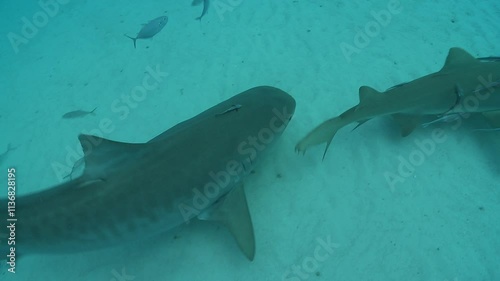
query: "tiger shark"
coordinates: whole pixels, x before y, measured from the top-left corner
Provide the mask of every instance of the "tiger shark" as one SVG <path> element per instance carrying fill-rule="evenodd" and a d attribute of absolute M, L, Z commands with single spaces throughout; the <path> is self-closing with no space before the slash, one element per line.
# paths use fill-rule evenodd
<path fill-rule="evenodd" d="M 194 117 L 176 125 L 145 143 L 124 143 L 88 135 L 80 135 L 79 140 L 83 149 L 85 168 L 79 177 L 54 187 L 31 194 L 17 197 L 15 203 L 15 246 L 22 255 L 33 253 L 72 253 L 108 247 L 140 238 L 147 239 L 195 219 L 216 221 L 226 226 L 234 237 L 240 249 L 249 260 L 253 260 L 255 252 L 255 241 L 251 218 L 242 184 L 243 179 L 252 171 L 261 156 L 285 129 L 295 110 L 295 101 L 290 95 L 279 89 L 267 86 L 260 86 L 245 91 L 216 105 Z M 7 229 L 4 224 L 7 220 L 7 200 L 3 199 L 0 203 L 1 218 L 0 239 L 1 256 L 5 256 L 10 249 L 1 248 L 6 246 Z"/>
<path fill-rule="evenodd" d="M 304 153 L 311 146 L 326 143 L 326 147 L 323 154 L 324 158 L 333 138 L 339 129 L 354 122 L 358 123 L 356 128 L 367 121 L 379 116 L 391 115 L 400 126 L 402 136 L 407 136 L 420 124 L 422 117 L 442 117 L 450 114 L 471 113 L 482 113 L 486 118 L 490 119 L 490 124 L 500 124 L 497 120 L 491 120 L 500 116 L 494 112 L 500 111 L 500 58 L 496 57 L 475 58 L 461 48 L 450 48 L 444 67 L 439 71 L 409 82 L 394 86 L 382 93 L 368 86 L 362 86 L 359 90 L 359 103 L 338 116 L 325 121 L 306 135 L 296 146 L 296 151 Z"/>

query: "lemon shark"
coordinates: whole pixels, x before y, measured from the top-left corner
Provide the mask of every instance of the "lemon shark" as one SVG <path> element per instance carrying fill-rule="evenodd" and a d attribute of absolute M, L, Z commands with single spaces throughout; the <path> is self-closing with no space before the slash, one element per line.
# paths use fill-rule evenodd
<path fill-rule="evenodd" d="M 324 158 L 333 138 L 339 129 L 351 123 L 357 123 L 356 128 L 367 121 L 377 116 L 391 115 L 400 126 L 402 135 L 407 137 L 421 122 L 421 118 L 425 116 L 430 117 L 442 117 L 450 114 L 469 113 L 483 113 L 486 118 L 498 118 L 499 114 L 492 114 L 500 110 L 500 59 L 496 57 L 475 58 L 461 48 L 450 48 L 444 67 L 439 71 L 409 82 L 394 86 L 382 93 L 368 86 L 362 86 L 359 90 L 360 103 L 339 115 L 324 122 L 307 134 L 296 146 L 296 151 L 304 153 L 311 146 L 326 143 L 326 147 L 323 154 Z M 498 120 L 491 120 L 490 124 L 498 124 Z"/>
<path fill-rule="evenodd" d="M 81 176 L 70 181 L 42 191 L 17 197 L 15 201 L 15 248 L 23 255 L 31 253 L 71 253 L 108 247 L 137 239 L 147 239 L 195 219 L 211 220 L 224 224 L 236 239 L 237 244 L 248 259 L 253 260 L 255 252 L 255 243 L 252 223 L 242 184 L 243 178 L 252 171 L 261 156 L 285 129 L 295 110 L 295 101 L 290 95 L 279 89 L 267 86 L 260 86 L 243 92 L 218 104 L 190 119 L 178 124 L 145 143 L 124 143 L 87 135 L 80 135 L 79 139 L 83 149 L 85 168 Z M 0 232 L 1 247 L 6 247 L 6 229 L 7 199 L 0 200 L 2 224 Z M 9 249 L 2 248 L 1 256 L 5 257 Z"/>

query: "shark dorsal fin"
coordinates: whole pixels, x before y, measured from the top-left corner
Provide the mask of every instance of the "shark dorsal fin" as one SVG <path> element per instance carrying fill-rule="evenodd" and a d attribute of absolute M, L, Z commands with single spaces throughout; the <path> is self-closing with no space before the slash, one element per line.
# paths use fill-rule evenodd
<path fill-rule="evenodd" d="M 479 61 L 463 49 L 455 47 L 450 49 L 444 65 L 442 69 L 443 70 L 444 70 L 458 66 L 463 66 L 461 65 L 467 64 L 478 63 Z"/>
<path fill-rule="evenodd" d="M 117 163 L 123 162 L 125 158 L 129 159 L 143 144 L 136 144 L 124 143 L 108 140 L 100 137 L 82 134 L 78 137 L 84 153 L 85 169 L 83 173 L 89 180 L 105 180 L 108 174 L 112 172 Z"/>
<path fill-rule="evenodd" d="M 360 101 L 358 105 L 354 108 L 352 109 L 355 111 L 362 110 L 364 107 L 372 105 L 377 103 L 377 100 L 384 96 L 381 93 L 374 89 L 368 86 L 361 86 L 359 89 L 359 99 Z M 355 129 L 367 121 L 371 119 L 369 118 L 367 119 L 361 120 L 360 119 L 358 124 L 353 130 Z M 345 114 L 350 111 L 348 111 L 343 114 Z M 327 149 L 329 145 L 328 143 L 327 147 Z"/>
<path fill-rule="evenodd" d="M 198 219 L 203 220 L 216 221 L 226 226 L 232 234 L 241 250 L 249 260 L 253 260 L 255 253 L 255 243 L 253 227 L 251 219 L 243 186 L 243 184 L 239 184 L 232 189 L 229 193 L 220 199 L 218 203 L 215 204 L 203 213 L 198 216 Z"/>
<path fill-rule="evenodd" d="M 368 86 L 361 86 L 359 89 L 359 93 L 360 105 L 367 102 L 373 101 L 381 97 L 381 93 L 374 89 Z"/>

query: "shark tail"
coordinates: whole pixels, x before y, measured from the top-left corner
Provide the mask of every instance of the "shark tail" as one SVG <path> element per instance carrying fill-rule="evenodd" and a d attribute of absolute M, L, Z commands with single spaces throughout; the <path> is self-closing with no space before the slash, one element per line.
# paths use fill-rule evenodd
<path fill-rule="evenodd" d="M 131 39 L 132 41 L 133 39 L 134 48 L 136 48 L 136 42 L 137 38 L 134 38 L 125 34 L 123 35 Z"/>
<path fill-rule="evenodd" d="M 360 104 L 349 109 L 340 115 L 324 122 L 313 130 L 301 140 L 299 142 L 296 146 L 296 151 L 305 153 L 306 149 L 317 144 L 326 143 L 326 147 L 323 156 L 323 161 L 325 157 L 332 140 L 338 130 L 352 122 L 358 122 L 357 126 L 352 130 L 354 130 L 371 119 L 371 116 L 362 116 L 363 118 L 356 117 L 356 113 L 374 103 L 379 103 L 381 99 L 384 95 L 372 88 L 367 86 L 361 86 L 359 92 Z"/>
<path fill-rule="evenodd" d="M 338 130 L 346 125 L 346 122 L 339 116 L 325 121 L 309 133 L 302 139 L 298 143 L 295 148 L 297 152 L 305 153 L 306 149 L 313 146 L 323 143 L 327 143 L 325 149 L 323 156 L 323 161 L 333 138 Z"/>

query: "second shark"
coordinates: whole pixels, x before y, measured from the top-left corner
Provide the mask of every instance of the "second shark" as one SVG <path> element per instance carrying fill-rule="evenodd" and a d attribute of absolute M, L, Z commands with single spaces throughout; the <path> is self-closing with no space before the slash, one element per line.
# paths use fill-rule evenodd
<path fill-rule="evenodd" d="M 387 115 L 391 115 L 401 127 L 403 137 L 407 136 L 420 124 L 422 116 L 445 116 L 450 114 L 469 113 L 482 113 L 487 119 L 498 118 L 500 109 L 500 59 L 496 57 L 482 58 L 477 59 L 462 49 L 453 47 L 449 52 L 444 66 L 440 71 L 400 85 L 395 86 L 382 93 L 363 85 L 359 90 L 359 104 L 349 109 L 340 115 L 326 121 L 307 134 L 296 146 L 297 152 L 305 152 L 309 147 L 323 143 L 327 144 L 322 158 L 324 158 L 333 138 L 339 129 L 349 124 L 356 122 L 358 126 L 375 117 Z M 498 120 L 489 120 L 491 124 L 499 124 Z"/>

